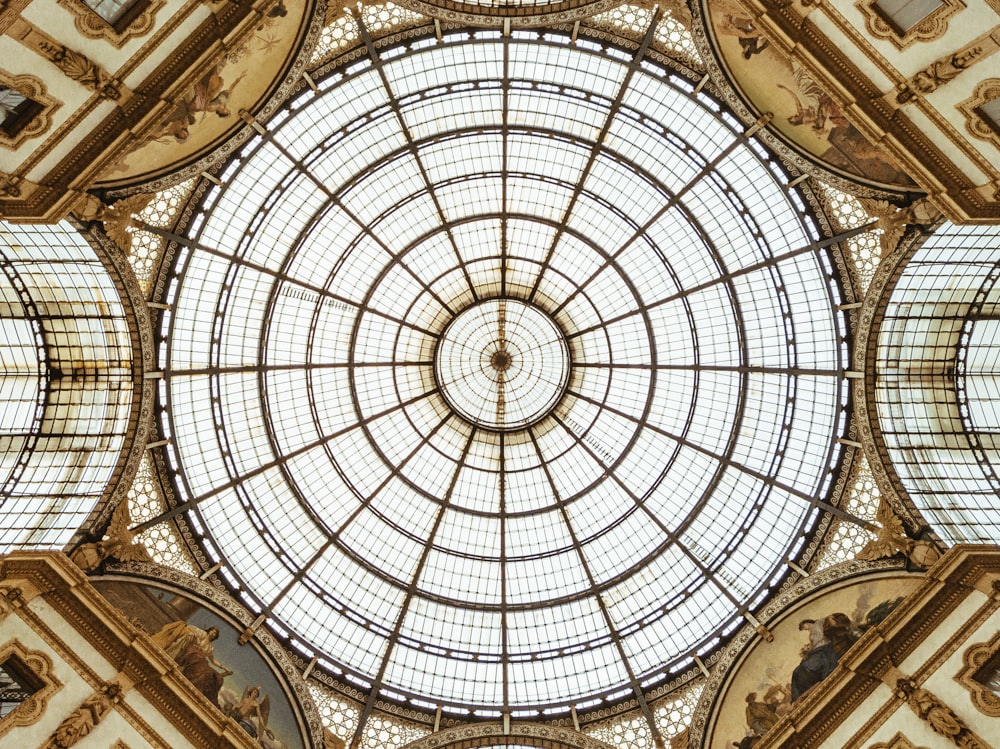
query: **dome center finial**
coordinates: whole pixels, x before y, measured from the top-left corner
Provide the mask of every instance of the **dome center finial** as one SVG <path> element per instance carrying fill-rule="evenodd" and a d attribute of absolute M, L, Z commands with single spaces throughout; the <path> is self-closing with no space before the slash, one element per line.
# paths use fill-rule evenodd
<path fill-rule="evenodd" d="M 505 349 L 501 349 L 494 352 L 490 358 L 490 363 L 494 370 L 500 372 L 504 372 L 510 368 L 512 361 L 511 355 Z"/>

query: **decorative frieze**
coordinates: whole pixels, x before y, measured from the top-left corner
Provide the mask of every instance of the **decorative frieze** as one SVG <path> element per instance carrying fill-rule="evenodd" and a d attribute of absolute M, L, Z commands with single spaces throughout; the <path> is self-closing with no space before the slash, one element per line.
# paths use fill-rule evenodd
<path fill-rule="evenodd" d="M 919 96 L 932 93 L 955 78 L 965 70 L 996 52 L 1000 47 L 1000 26 L 952 54 L 942 57 L 914 75 L 911 79 L 899 87 L 895 102 L 900 104 L 909 103 Z"/>
<path fill-rule="evenodd" d="M 99 723 L 111 712 L 122 697 L 122 687 L 116 682 L 110 682 L 102 685 L 100 689 L 85 699 L 81 705 L 70 713 L 60 724 L 44 745 L 42 749 L 68 749 L 90 734 Z"/>
<path fill-rule="evenodd" d="M 122 84 L 114 79 L 107 71 L 84 55 L 69 48 L 22 18 L 18 18 L 7 30 L 7 34 L 53 64 L 67 77 L 79 83 L 103 98 L 114 100 L 121 98 L 124 92 Z"/>

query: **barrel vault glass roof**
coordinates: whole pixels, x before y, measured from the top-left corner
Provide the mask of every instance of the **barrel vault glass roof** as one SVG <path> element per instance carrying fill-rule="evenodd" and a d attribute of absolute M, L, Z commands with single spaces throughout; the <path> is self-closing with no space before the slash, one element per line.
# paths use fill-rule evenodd
<path fill-rule="evenodd" d="M 323 669 L 392 700 L 506 712 L 624 698 L 663 680 L 713 648 L 765 599 L 818 520 L 814 501 L 828 494 L 846 421 L 845 338 L 833 268 L 812 218 L 772 157 L 715 100 L 678 75 L 620 49 L 548 33 L 478 33 L 413 41 L 340 66 L 294 98 L 232 160 L 190 221 L 165 293 L 173 308 L 162 319 L 162 420 L 178 496 L 209 560 L 219 561 L 237 596 Z"/>

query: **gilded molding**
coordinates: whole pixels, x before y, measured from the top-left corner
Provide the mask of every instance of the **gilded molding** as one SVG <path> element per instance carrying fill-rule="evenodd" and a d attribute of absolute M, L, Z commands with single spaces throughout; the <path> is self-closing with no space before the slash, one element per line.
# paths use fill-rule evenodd
<path fill-rule="evenodd" d="M 99 689 L 88 697 L 59 724 L 55 731 L 43 745 L 41 749 L 69 749 L 92 732 L 115 707 L 123 695 L 121 685 L 116 682 L 109 682 L 101 685 Z"/>
<path fill-rule="evenodd" d="M 10 75 L 0 69 L 0 85 L 22 94 L 42 106 L 41 110 L 23 127 L 12 137 L 0 131 L 0 145 L 12 150 L 17 148 L 27 139 L 39 136 L 49 130 L 51 126 L 52 114 L 61 103 L 47 94 L 46 86 L 41 79 L 31 75 Z M 0 180 L 0 197 L 20 197 L 19 177 L 3 174 Z"/>
<path fill-rule="evenodd" d="M 0 739 L 14 727 L 28 726 L 37 722 L 45 712 L 50 697 L 62 687 L 62 683 L 53 675 L 53 661 L 46 653 L 29 649 L 19 640 L 13 639 L 0 647 L 0 663 L 4 664 L 13 659 L 22 667 L 30 672 L 30 676 L 37 684 L 31 695 L 0 721 Z"/>
<path fill-rule="evenodd" d="M 930 691 L 917 686 L 912 679 L 902 678 L 897 681 L 896 688 L 897 697 L 904 700 L 913 712 L 930 726 L 934 732 L 946 738 L 962 749 L 991 749 L 990 745 L 977 736 L 954 712 L 951 708 Z"/>
<path fill-rule="evenodd" d="M 963 655 L 963 667 L 954 678 L 962 686 L 970 692 L 971 701 L 980 712 L 991 717 L 1000 717 L 1000 697 L 989 688 L 985 682 L 979 681 L 977 677 L 985 666 L 1000 652 L 1000 632 L 997 632 L 988 642 L 976 644 L 967 649 Z"/>
<path fill-rule="evenodd" d="M 511 722 L 507 731 L 502 722 L 485 723 L 459 726 L 442 730 L 406 744 L 402 749 L 470 749 L 474 747 L 493 747 L 507 742 L 550 749 L 613 749 L 607 744 L 572 728 L 534 723 Z"/>
<path fill-rule="evenodd" d="M 943 0 L 943 5 L 933 11 L 909 29 L 901 31 L 894 27 L 883 12 L 878 9 L 878 0 L 858 0 L 855 5 L 864 17 L 867 30 L 874 37 L 890 41 L 896 48 L 901 50 L 918 41 L 922 42 L 931 41 L 940 37 L 947 31 L 948 20 L 966 6 L 959 0 Z"/>
<path fill-rule="evenodd" d="M 123 89 L 122 84 L 116 80 L 102 67 L 83 54 L 70 49 L 60 42 L 22 18 L 18 18 L 6 33 L 24 46 L 50 62 L 67 77 L 79 83 L 102 98 L 113 100 L 121 98 Z"/>
<path fill-rule="evenodd" d="M 128 11 L 123 25 L 119 28 L 103 19 L 82 0 L 58 0 L 58 4 L 64 7 L 73 14 L 75 27 L 82 36 L 95 39 L 104 39 L 117 48 L 121 48 L 131 39 L 146 35 L 153 29 L 156 14 L 165 4 L 166 0 L 137 0 L 136 12 Z"/>
<path fill-rule="evenodd" d="M 870 746 L 869 749 L 924 749 L 915 745 L 901 733 L 897 732 L 889 742 L 881 742 Z"/>
<path fill-rule="evenodd" d="M 989 101 L 1000 98 L 1000 78 L 988 78 L 976 85 L 972 97 L 956 105 L 966 118 L 965 126 L 968 133 L 977 138 L 990 141 L 1000 149 L 1000 123 L 990 123 L 983 115 L 980 108 Z"/>
<path fill-rule="evenodd" d="M 913 100 L 919 95 L 929 95 L 955 78 L 963 71 L 1000 49 L 1000 29 L 990 33 L 982 36 L 954 53 L 938 59 L 916 74 L 899 88 L 896 98 L 897 103 L 904 104 Z"/>

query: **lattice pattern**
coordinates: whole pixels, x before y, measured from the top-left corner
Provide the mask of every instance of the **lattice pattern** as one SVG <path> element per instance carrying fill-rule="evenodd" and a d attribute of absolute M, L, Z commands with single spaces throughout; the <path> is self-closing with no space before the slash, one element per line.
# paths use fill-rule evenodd
<path fill-rule="evenodd" d="M 653 749 L 654 743 L 649 725 L 641 714 L 634 713 L 619 717 L 584 728 L 585 733 L 612 746 L 619 747 L 623 749 Z"/>
<path fill-rule="evenodd" d="M 836 521 L 833 526 L 815 565 L 814 571 L 819 571 L 835 564 L 853 559 L 865 544 L 874 538 L 873 534 L 857 524 L 847 521 Z M 845 510 L 859 518 L 874 521 L 879 503 L 880 493 L 874 479 L 866 458 L 862 457 L 860 462 Z"/>
<path fill-rule="evenodd" d="M 346 743 L 350 742 L 356 732 L 359 718 L 359 710 L 354 706 L 342 700 L 331 690 L 320 684 L 310 682 L 309 689 L 319 711 L 324 726 Z"/>
<path fill-rule="evenodd" d="M 689 726 L 693 713 L 703 690 L 704 685 L 699 683 L 661 702 L 654 708 L 653 712 L 657 727 L 664 738 L 668 741 Z"/>
<path fill-rule="evenodd" d="M 427 735 L 431 732 L 424 727 L 392 719 L 384 715 L 373 715 L 368 719 L 360 744 L 363 749 L 387 749 L 391 747 L 400 747 Z"/>
<path fill-rule="evenodd" d="M 138 214 L 138 218 L 147 224 L 162 228 L 170 228 L 184 202 L 191 193 L 196 180 L 192 179 L 159 192 L 144 210 Z M 164 245 L 164 239 L 142 230 L 135 230 L 133 234 L 133 240 L 129 257 L 130 263 L 143 291 L 149 294 L 152 276 Z"/>
<path fill-rule="evenodd" d="M 381 35 L 383 32 L 403 26 L 409 26 L 420 22 L 426 18 L 422 15 L 391 3 L 365 6 L 362 10 L 362 18 L 365 25 L 371 33 Z"/>
<path fill-rule="evenodd" d="M 310 61 L 311 65 L 317 65 L 328 60 L 355 43 L 359 37 L 358 26 L 353 16 L 347 12 L 343 12 L 323 28 L 312 57 Z"/>
<path fill-rule="evenodd" d="M 654 46 L 671 55 L 679 58 L 693 67 L 704 68 L 686 23 L 676 12 L 668 8 L 664 12 L 654 34 Z M 614 9 L 594 16 L 588 23 L 593 26 L 606 28 L 633 38 L 644 35 L 652 20 L 652 9 L 629 4 L 624 4 Z"/>
<path fill-rule="evenodd" d="M 654 44 L 673 54 L 694 68 L 704 69 L 704 64 L 694 43 L 691 33 L 684 22 L 668 10 L 658 25 L 655 33 Z"/>
<path fill-rule="evenodd" d="M 624 4 L 609 11 L 593 16 L 590 22 L 594 25 L 608 27 L 618 31 L 626 31 L 631 36 L 644 34 L 652 20 L 652 13 L 650 9 L 629 4 Z"/>
<path fill-rule="evenodd" d="M 173 524 L 167 520 L 137 535 L 137 540 L 144 544 L 156 562 L 192 575 L 197 574 L 197 570 L 184 545 L 179 542 Z M 128 492 L 129 509 L 133 523 L 140 523 L 151 519 L 163 512 L 166 508 L 157 484 L 152 463 L 147 454 L 143 456 L 132 487 Z"/>
<path fill-rule="evenodd" d="M 871 216 L 866 212 L 857 198 L 824 183 L 817 182 L 818 192 L 826 205 L 827 213 L 839 231 L 844 231 L 861 226 L 871 221 Z M 881 254 L 878 231 L 870 231 L 852 238 L 846 243 L 850 257 L 853 263 L 859 288 L 862 294 L 866 292 L 880 260 Z"/>

